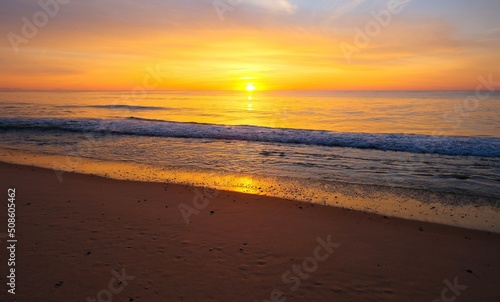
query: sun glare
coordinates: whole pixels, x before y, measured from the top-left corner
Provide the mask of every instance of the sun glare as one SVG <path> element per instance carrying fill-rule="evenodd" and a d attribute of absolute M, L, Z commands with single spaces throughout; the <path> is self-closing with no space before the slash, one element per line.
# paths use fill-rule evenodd
<path fill-rule="evenodd" d="M 254 91 L 256 89 L 253 83 L 249 83 L 246 87 L 246 90 L 249 91 Z"/>

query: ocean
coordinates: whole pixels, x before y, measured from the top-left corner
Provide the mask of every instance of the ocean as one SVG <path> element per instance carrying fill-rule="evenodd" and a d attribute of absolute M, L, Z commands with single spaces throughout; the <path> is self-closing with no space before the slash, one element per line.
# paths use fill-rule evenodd
<path fill-rule="evenodd" d="M 125 91 L 117 92 L 0 92 L 0 161 L 34 165 L 62 171 L 74 171 L 121 179 L 169 182 L 280 197 L 317 204 L 324 204 L 406 218 L 429 221 L 500 232 L 500 93 L 478 94 L 474 91 L 319 91 L 255 92 L 156 92 L 138 93 Z M 64 173 L 53 173 L 63 185 Z"/>

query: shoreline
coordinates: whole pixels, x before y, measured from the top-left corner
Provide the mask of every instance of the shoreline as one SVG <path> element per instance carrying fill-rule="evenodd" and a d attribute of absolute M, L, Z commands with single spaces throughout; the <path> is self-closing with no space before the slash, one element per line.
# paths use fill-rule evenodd
<path fill-rule="evenodd" d="M 266 177 L 254 175 L 220 173 L 212 171 L 186 171 L 178 169 L 166 169 L 145 164 L 137 164 L 122 162 L 111 162 L 94 159 L 34 153 L 23 151 L 0 149 L 0 162 L 45 168 L 53 170 L 53 177 L 62 182 L 65 174 L 72 172 L 99 176 L 111 179 L 163 183 L 170 183 L 252 194 L 258 196 L 269 196 L 318 205 L 325 205 L 386 216 L 440 224 L 476 230 L 500 233 L 500 209 L 495 199 L 451 193 L 438 192 L 381 185 L 355 184 L 336 182 L 331 182 L 327 185 L 321 182 L 305 179 Z"/>
<path fill-rule="evenodd" d="M 0 163 L 1 181 L 4 191 L 15 185 L 17 197 L 17 230 L 19 238 L 17 254 L 17 300 L 34 300 L 53 301 L 84 300 L 105 293 L 115 273 L 124 273 L 134 279 L 126 279 L 126 285 L 112 297 L 118 301 L 263 301 L 282 291 L 288 301 L 431 301 L 439 299 L 447 280 L 468 287 L 460 291 L 460 301 L 498 301 L 500 291 L 494 284 L 499 271 L 500 234 L 390 217 L 328 206 L 304 203 L 271 197 L 224 191 L 217 192 L 181 185 L 118 180 L 68 172 L 61 184 L 49 169 Z M 181 203 L 198 211 L 191 214 L 188 225 L 179 209 Z M 2 301 L 14 301 L 5 291 L 0 294 Z M 2 203 L 2 219 L 6 219 L 6 203 Z M 304 275 L 293 273 L 298 266 Z"/>

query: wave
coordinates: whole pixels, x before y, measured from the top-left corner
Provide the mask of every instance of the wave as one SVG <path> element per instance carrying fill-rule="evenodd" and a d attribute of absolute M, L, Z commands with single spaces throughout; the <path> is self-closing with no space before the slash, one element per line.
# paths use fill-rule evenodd
<path fill-rule="evenodd" d="M 101 109 L 130 110 L 142 111 L 151 110 L 171 110 L 173 109 L 168 107 L 150 106 L 145 106 L 123 105 L 98 105 L 82 106 L 68 105 L 64 105 L 62 106 L 57 106 L 60 108 L 90 108 Z"/>
<path fill-rule="evenodd" d="M 424 153 L 461 156 L 500 157 L 500 138 L 483 137 L 431 136 L 427 135 L 395 134 L 344 133 L 319 130 L 307 130 L 263 127 L 259 126 L 231 126 L 212 124 L 191 123 L 144 119 L 131 117 L 123 119 L 69 119 L 19 118 L 0 118 L 0 130 L 20 130 L 55 131 L 114 134 L 163 137 L 191 138 L 248 141 L 293 144 L 301 144 L 331 147 L 344 147 L 415 153 Z"/>
<path fill-rule="evenodd" d="M 141 106 L 123 105 L 96 105 L 92 106 L 87 106 L 91 108 L 104 109 L 110 109 L 129 110 L 168 110 L 172 109 L 167 107 L 147 106 Z"/>

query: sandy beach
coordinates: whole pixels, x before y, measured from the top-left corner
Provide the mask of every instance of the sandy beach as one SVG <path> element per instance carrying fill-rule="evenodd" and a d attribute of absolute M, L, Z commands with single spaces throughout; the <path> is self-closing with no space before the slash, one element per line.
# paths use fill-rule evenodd
<path fill-rule="evenodd" d="M 267 197 L 169 184 L 123 181 L 67 172 L 60 183 L 53 170 L 9 164 L 0 164 L 2 186 L 5 194 L 10 187 L 16 189 L 16 295 L 8 294 L 5 288 L 0 295 L 2 301 L 453 301 L 500 301 L 500 291 L 496 285 L 500 270 L 500 235 L 440 225 L 386 217 L 360 212 Z M 0 254 L 4 277 L 7 271 L 6 233 L 2 233 L 3 248 Z M 7 198 L 6 194 L 1 217 L 7 219 Z"/>

